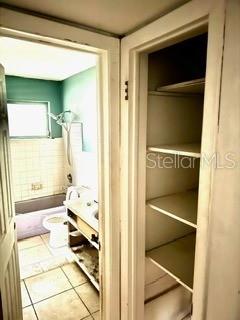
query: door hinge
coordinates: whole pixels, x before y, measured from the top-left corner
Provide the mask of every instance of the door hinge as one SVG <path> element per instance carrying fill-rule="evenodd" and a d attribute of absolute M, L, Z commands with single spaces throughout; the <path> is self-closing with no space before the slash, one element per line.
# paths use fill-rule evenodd
<path fill-rule="evenodd" d="M 191 305 L 190 315 L 192 316 L 193 314 L 193 302 Z"/>
<path fill-rule="evenodd" d="M 125 81 L 125 100 L 128 100 L 128 81 Z"/>
<path fill-rule="evenodd" d="M 14 230 L 16 230 L 16 222 L 14 222 Z"/>

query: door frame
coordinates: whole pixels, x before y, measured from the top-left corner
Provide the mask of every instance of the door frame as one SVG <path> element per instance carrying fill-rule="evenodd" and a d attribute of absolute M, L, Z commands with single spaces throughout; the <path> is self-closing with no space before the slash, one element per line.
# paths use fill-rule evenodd
<path fill-rule="evenodd" d="M 116 38 L 71 26 L 54 21 L 9 9 L 0 7 L 0 18 L 1 22 L 0 31 L 0 35 L 31 41 L 69 48 L 97 54 L 99 58 L 99 67 L 98 72 L 100 85 L 99 89 L 99 93 L 98 122 L 99 148 L 98 153 L 99 173 L 99 207 L 100 215 L 99 226 L 102 231 L 100 240 L 101 244 L 100 264 L 102 269 L 100 282 L 101 284 L 101 319 L 108 320 L 120 320 L 120 205 L 120 165 L 119 167 L 120 153 L 119 143 L 120 135 L 120 128 L 119 121 L 120 117 L 119 100 L 119 81 L 120 40 Z"/>
<path fill-rule="evenodd" d="M 121 46 L 121 180 L 121 214 L 122 222 L 121 255 L 122 259 L 121 270 L 121 306 L 122 318 L 127 320 L 144 319 L 145 228 L 145 173 L 146 135 L 147 87 L 147 54 L 197 34 L 203 30 L 209 31 L 207 74 L 206 75 L 205 104 L 212 107 L 205 108 L 202 147 L 202 151 L 207 155 L 212 155 L 217 149 L 219 103 L 221 87 L 222 60 L 223 52 L 225 13 L 225 0 L 213 0 L 203 1 L 193 0 L 128 36 L 122 39 Z M 209 246 L 209 238 L 211 227 L 209 220 L 212 200 L 213 176 L 215 171 L 212 166 L 205 167 L 200 176 L 199 201 L 198 213 L 199 212 L 197 241 L 196 248 L 193 302 L 194 306 L 192 320 L 206 320 L 207 298 Z M 126 88 L 128 93 L 128 100 L 126 100 Z"/>

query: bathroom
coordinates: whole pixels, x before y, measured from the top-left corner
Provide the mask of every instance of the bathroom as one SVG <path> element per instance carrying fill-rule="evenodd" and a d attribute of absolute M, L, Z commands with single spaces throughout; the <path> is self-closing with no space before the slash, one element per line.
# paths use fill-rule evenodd
<path fill-rule="evenodd" d="M 5 37 L 1 37 L 1 61 L 5 69 L 6 79 L 13 188 L 16 216 L 16 226 L 19 254 L 23 309 L 24 319 L 52 319 L 53 314 L 62 314 L 62 300 L 74 300 L 74 316 L 67 319 L 99 319 L 99 301 L 98 257 L 97 251 L 98 233 L 98 121 L 97 113 L 98 101 L 97 85 L 98 59 L 96 55 L 90 53 Z M 79 198 L 89 207 L 93 206 L 94 217 L 86 223 L 94 230 L 95 238 L 92 243 L 91 233 L 89 241 L 82 235 L 78 227 L 74 228 L 69 221 L 72 203 L 78 204 Z M 71 246 L 84 238 L 83 248 L 87 242 L 94 253 L 94 260 L 84 252 L 84 258 L 78 259 L 87 261 L 87 268 L 81 266 L 76 259 Z M 44 289 L 48 284 L 48 290 Z"/>

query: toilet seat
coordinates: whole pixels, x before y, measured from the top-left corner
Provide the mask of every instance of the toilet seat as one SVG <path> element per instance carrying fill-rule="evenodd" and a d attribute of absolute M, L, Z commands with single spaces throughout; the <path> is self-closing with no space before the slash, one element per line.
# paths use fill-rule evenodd
<path fill-rule="evenodd" d="M 67 218 L 63 216 L 59 215 L 51 215 L 47 217 L 43 220 L 43 225 L 46 229 L 50 230 L 56 226 L 56 225 L 63 224 L 67 221 Z"/>

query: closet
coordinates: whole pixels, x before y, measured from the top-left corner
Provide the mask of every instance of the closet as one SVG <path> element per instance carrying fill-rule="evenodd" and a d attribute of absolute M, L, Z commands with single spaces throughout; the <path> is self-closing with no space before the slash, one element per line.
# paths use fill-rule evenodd
<path fill-rule="evenodd" d="M 200 164 L 203 111 L 204 89 L 206 65 L 207 32 L 149 54 L 148 59 L 148 89 L 147 112 L 146 147 L 146 239 L 145 245 L 146 253 L 146 273 L 152 274 L 151 264 L 160 269 L 160 278 L 165 280 L 164 273 L 170 277 L 166 288 L 177 288 L 177 283 L 183 287 L 182 294 L 186 300 L 183 309 L 183 316 L 191 312 L 191 297 L 193 290 L 195 247 L 196 234 L 198 230 L 198 192 Z M 160 290 L 167 285 L 160 280 L 159 285 Z"/>
<path fill-rule="evenodd" d="M 208 251 L 211 245 L 209 241 L 211 233 L 212 214 L 211 210 L 212 196 L 212 181 L 215 171 L 216 140 L 218 135 L 219 105 L 221 82 L 221 74 L 224 38 L 224 2 L 207 2 L 191 1 L 185 5 L 123 39 L 122 44 L 122 132 L 121 140 L 123 160 L 122 169 L 122 225 L 122 259 L 126 262 L 122 266 L 123 277 L 122 282 L 123 300 L 127 294 L 129 304 L 123 305 L 123 318 L 131 320 L 186 320 L 206 320 L 206 301 L 208 290 L 209 260 Z"/>

